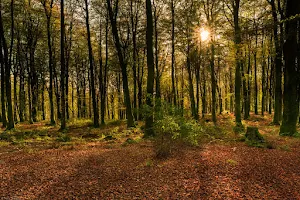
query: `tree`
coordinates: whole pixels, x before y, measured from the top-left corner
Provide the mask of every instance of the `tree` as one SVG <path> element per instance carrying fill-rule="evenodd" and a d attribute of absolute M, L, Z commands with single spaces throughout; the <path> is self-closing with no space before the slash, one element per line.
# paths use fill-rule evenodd
<path fill-rule="evenodd" d="M 171 0 L 171 16 L 172 24 L 171 33 L 172 51 L 172 56 L 171 61 L 172 59 L 171 69 L 172 85 L 172 89 L 173 103 L 175 107 L 177 105 L 175 81 L 175 67 L 176 63 L 175 56 L 175 0 Z"/>
<path fill-rule="evenodd" d="M 282 124 L 280 128 L 280 135 L 286 135 L 293 136 L 297 131 L 296 126 L 298 118 L 299 108 L 299 85 L 300 81 L 296 61 L 298 51 L 297 50 L 298 46 L 297 45 L 297 34 L 299 30 L 297 28 L 297 20 L 295 19 L 295 15 L 300 14 L 300 3 L 296 0 L 287 0 L 286 11 L 286 23 L 285 27 L 286 35 L 286 40 L 284 44 L 283 49 L 285 64 L 284 90 L 283 100 L 284 104 L 283 115 L 283 119 Z"/>
<path fill-rule="evenodd" d="M 95 79 L 94 71 L 93 56 L 92 46 L 91 41 L 91 37 L 89 21 L 89 13 L 88 4 L 88 0 L 85 0 L 85 4 L 86 20 L 87 38 L 88 44 L 89 58 L 91 83 L 91 88 L 93 107 L 94 127 L 99 127 L 99 112 L 97 104 L 97 100 L 96 96 L 95 85 L 94 79 Z"/>
<path fill-rule="evenodd" d="M 153 116 L 152 112 L 153 104 L 153 97 L 154 77 L 154 65 L 153 44 L 153 22 L 152 9 L 152 5 L 151 0 L 146 0 L 146 6 L 147 26 L 146 40 L 147 48 L 147 64 L 148 68 L 147 87 L 147 92 L 146 103 L 150 110 L 150 113 L 147 114 L 145 120 L 145 130 L 146 128 L 145 136 L 154 136 L 153 125 Z"/>
<path fill-rule="evenodd" d="M 60 29 L 61 27 L 60 34 L 61 32 L 60 41 L 60 47 L 61 55 L 60 59 L 61 65 L 61 82 L 60 80 L 61 88 L 61 130 L 67 129 L 66 128 L 66 108 L 65 89 L 65 48 L 65 35 L 64 8 L 64 0 L 61 0 L 61 20 Z"/>
<path fill-rule="evenodd" d="M 54 0 L 47 0 L 43 0 L 41 1 L 43 6 L 47 21 L 47 39 L 49 58 L 49 72 L 50 76 L 49 85 L 49 94 L 50 112 L 50 124 L 53 125 L 55 124 L 54 113 L 53 93 L 53 52 L 51 36 L 51 24 L 52 12 Z"/>
<path fill-rule="evenodd" d="M 276 54 L 275 59 L 275 104 L 273 122 L 275 125 L 279 125 L 280 120 L 281 122 L 282 110 L 282 50 L 278 32 L 278 23 L 279 21 L 277 16 L 277 10 L 275 4 L 275 0 L 267 0 L 270 4 L 272 9 L 273 25 L 273 30 L 275 49 Z"/>
<path fill-rule="evenodd" d="M 241 57 L 242 57 L 240 48 L 241 42 L 241 32 L 239 24 L 239 14 L 240 4 L 240 0 L 232 0 L 233 15 L 234 21 L 234 33 L 235 53 L 235 60 L 236 64 L 235 73 L 235 114 L 236 126 L 240 126 L 242 125 L 241 118 L 241 72 Z"/>
<path fill-rule="evenodd" d="M 1 5 L 0 6 L 0 32 L 1 48 L 2 46 L 1 51 L 3 51 L 3 55 L 2 57 L 3 59 L 2 64 L 5 68 L 4 72 L 5 76 L 5 84 L 6 92 L 7 112 L 8 123 L 6 128 L 9 130 L 14 128 L 14 122 L 12 105 L 11 88 L 11 78 L 10 80 L 11 74 L 11 65 L 9 57 L 7 44 L 6 39 L 4 34 L 4 30 L 2 12 L 2 5 Z M 12 17 L 11 26 L 11 33 L 12 39 L 14 34 L 13 28 L 14 30 L 13 11 L 13 6 L 14 4 L 12 0 L 11 5 L 11 19 Z M 10 48 L 14 47 L 13 46 L 13 42 L 11 42 L 11 44 Z M 1 1 L 0 4 L 1 4 L 3 3 Z"/>
<path fill-rule="evenodd" d="M 115 10 L 113 11 L 110 0 L 107 0 L 107 6 L 113 34 L 114 40 L 118 55 L 120 67 L 121 67 L 121 70 L 123 82 L 123 88 L 125 103 L 126 106 L 127 124 L 128 127 L 132 127 L 134 126 L 134 122 L 132 112 L 130 97 L 128 84 L 127 69 L 127 64 L 124 58 L 124 56 L 121 45 L 117 25 L 118 8 L 119 0 L 116 0 L 115 6 Z"/>

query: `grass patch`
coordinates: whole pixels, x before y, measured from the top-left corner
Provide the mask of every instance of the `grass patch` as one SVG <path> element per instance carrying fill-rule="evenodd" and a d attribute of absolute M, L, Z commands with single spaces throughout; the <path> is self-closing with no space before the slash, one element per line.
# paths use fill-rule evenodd
<path fill-rule="evenodd" d="M 235 166 L 239 163 L 238 162 L 232 159 L 228 159 L 226 162 L 231 165 Z"/>
<path fill-rule="evenodd" d="M 66 134 L 60 134 L 56 139 L 57 142 L 70 142 L 72 140 L 70 136 Z"/>
<path fill-rule="evenodd" d="M 145 166 L 147 167 L 151 167 L 155 164 L 154 163 L 153 161 L 149 159 L 149 160 L 146 161 Z"/>
<path fill-rule="evenodd" d="M 280 150 L 290 152 L 291 150 L 289 146 L 288 145 L 284 145 L 279 147 Z"/>
<path fill-rule="evenodd" d="M 10 142 L 5 141 L 1 141 L 0 139 L 0 147 L 5 147 L 10 145 Z"/>

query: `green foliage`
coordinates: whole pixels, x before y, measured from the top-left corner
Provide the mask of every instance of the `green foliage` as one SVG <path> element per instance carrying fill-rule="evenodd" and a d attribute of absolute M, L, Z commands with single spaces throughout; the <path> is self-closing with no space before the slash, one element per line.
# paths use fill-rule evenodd
<path fill-rule="evenodd" d="M 245 127 L 240 123 L 236 125 L 236 127 L 235 125 L 233 129 L 234 133 L 239 134 L 243 133 L 245 131 Z"/>
<path fill-rule="evenodd" d="M 203 129 L 197 121 L 191 119 L 187 119 L 178 114 L 177 109 L 172 108 L 174 107 L 164 106 L 160 111 L 156 113 L 156 120 L 154 124 L 154 130 L 156 135 L 155 140 L 155 149 L 157 157 L 166 157 L 170 154 L 176 143 L 182 142 L 193 145 L 198 145 L 198 141 L 201 135 L 203 135 Z"/>
<path fill-rule="evenodd" d="M 12 135 L 11 134 L 7 134 L 9 133 L 5 131 L 1 133 L 0 136 L 0 140 L 7 141 L 8 142 L 12 142 Z"/>
<path fill-rule="evenodd" d="M 300 138 L 300 132 L 298 132 L 293 135 L 295 138 Z"/>
<path fill-rule="evenodd" d="M 279 149 L 281 150 L 290 152 L 291 150 L 289 146 L 287 145 L 282 145 L 284 146 L 280 146 Z"/>
<path fill-rule="evenodd" d="M 56 140 L 56 141 L 61 142 L 70 142 L 71 141 L 71 137 L 69 135 L 65 134 L 60 134 L 60 136 L 59 134 Z"/>
<path fill-rule="evenodd" d="M 232 159 L 228 159 L 226 162 L 229 164 L 234 166 L 238 164 L 238 162 L 237 161 Z"/>
<path fill-rule="evenodd" d="M 147 160 L 145 164 L 146 167 L 152 167 L 154 164 L 152 160 Z"/>
<path fill-rule="evenodd" d="M 245 136 L 245 143 L 249 146 L 261 148 L 267 148 L 272 149 L 273 147 L 273 145 L 272 144 L 267 142 L 265 138 L 259 133 L 258 128 L 254 127 L 248 127 Z"/>
<path fill-rule="evenodd" d="M 134 144 L 138 142 L 133 139 L 129 138 L 124 142 L 128 144 Z"/>
<path fill-rule="evenodd" d="M 292 134 L 288 132 L 286 133 L 280 133 L 280 136 L 284 136 L 285 138 L 285 136 L 290 137 L 300 138 L 300 133 L 298 132 L 297 132 L 293 134 Z"/>

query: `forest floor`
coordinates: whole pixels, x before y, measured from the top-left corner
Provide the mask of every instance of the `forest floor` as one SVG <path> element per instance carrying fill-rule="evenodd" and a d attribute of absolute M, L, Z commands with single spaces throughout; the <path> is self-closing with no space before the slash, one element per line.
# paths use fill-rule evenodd
<path fill-rule="evenodd" d="M 217 129 L 210 123 L 205 124 L 223 136 L 195 147 L 182 146 L 172 153 L 168 159 L 156 159 L 151 141 L 141 139 L 142 134 L 138 128 L 127 130 L 123 122 L 112 122 L 102 128 L 94 129 L 89 126 L 90 121 L 75 121 L 69 124 L 69 128 L 66 134 L 59 133 L 58 127 L 51 127 L 42 122 L 33 125 L 25 124 L 18 124 L 14 130 L 6 134 L 2 133 L 0 143 L 0 199 L 121 199 L 261 199 L 300 199 L 300 138 L 278 137 L 279 126 L 271 126 L 271 116 L 253 116 L 247 121 L 242 122 L 247 126 L 256 126 L 272 146 L 272 148 L 265 148 L 249 147 L 243 142 L 237 140 L 232 128 L 234 124 L 232 115 L 223 115 L 218 118 L 219 122 Z M 111 134 L 114 138 L 104 137 Z M 133 140 L 128 140 L 129 136 Z"/>

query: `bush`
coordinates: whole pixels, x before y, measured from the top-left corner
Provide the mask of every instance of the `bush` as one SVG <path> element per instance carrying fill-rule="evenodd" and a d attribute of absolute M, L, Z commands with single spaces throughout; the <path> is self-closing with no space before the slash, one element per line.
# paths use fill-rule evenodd
<path fill-rule="evenodd" d="M 0 135 L 0 140 L 11 142 L 12 142 L 12 137 L 11 139 L 12 136 L 6 132 L 2 132 Z"/>
<path fill-rule="evenodd" d="M 61 134 L 57 137 L 56 141 L 61 142 L 70 142 L 71 141 L 71 137 L 69 135 L 65 134 Z"/>
<path fill-rule="evenodd" d="M 188 120 L 182 117 L 167 115 L 161 119 L 156 121 L 154 125 L 154 130 L 156 135 L 154 144 L 155 152 L 157 157 L 165 157 L 169 156 L 176 143 L 182 142 L 194 145 L 198 145 L 198 141 L 199 137 L 203 131 L 201 126 L 197 122 L 193 120 Z"/>

